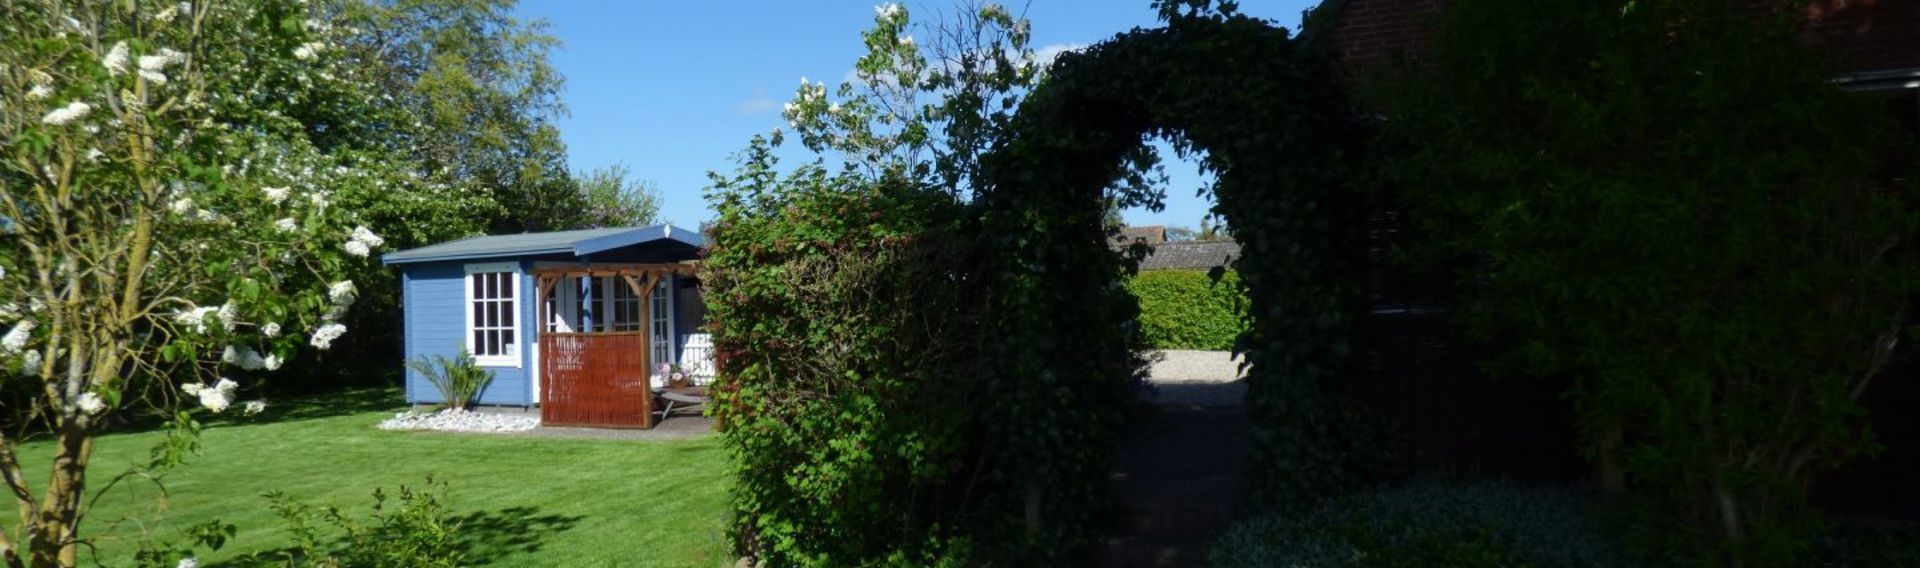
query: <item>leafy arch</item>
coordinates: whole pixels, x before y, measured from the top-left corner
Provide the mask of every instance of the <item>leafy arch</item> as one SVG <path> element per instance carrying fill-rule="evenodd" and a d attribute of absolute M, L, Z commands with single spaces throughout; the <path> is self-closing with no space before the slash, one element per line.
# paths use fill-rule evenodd
<path fill-rule="evenodd" d="M 998 402 L 988 423 L 1007 430 L 988 436 L 1007 442 L 1012 469 L 1029 474 L 1028 517 L 1064 521 L 1097 509 L 1087 480 L 1101 479 L 1132 388 L 1142 363 L 1129 354 L 1134 302 L 1120 283 L 1131 261 L 1109 249 L 1104 214 L 1109 199 L 1128 205 L 1155 203 L 1158 197 L 1141 188 L 1110 189 L 1124 158 L 1152 134 L 1177 139 L 1206 154 L 1201 166 L 1216 175 L 1215 208 L 1244 247 L 1235 267 L 1250 301 L 1250 329 L 1239 344 L 1250 362 L 1254 496 L 1266 505 L 1289 505 L 1344 487 L 1357 466 L 1343 391 L 1364 245 L 1361 236 L 1365 209 L 1354 166 L 1365 130 L 1337 80 L 1330 58 L 1264 21 L 1230 14 L 1170 17 L 1165 28 L 1132 31 L 1059 60 L 1047 82 L 1024 102 L 1007 138 L 984 160 L 980 216 L 984 274 L 990 283 L 991 364 L 986 388 Z"/>

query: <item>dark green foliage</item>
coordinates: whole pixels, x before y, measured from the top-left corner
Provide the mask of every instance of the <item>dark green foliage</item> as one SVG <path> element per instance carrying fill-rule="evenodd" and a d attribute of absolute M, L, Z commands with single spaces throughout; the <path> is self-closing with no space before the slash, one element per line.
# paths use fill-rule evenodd
<path fill-rule="evenodd" d="M 727 446 L 733 455 L 735 535 L 743 551 L 777 566 L 932 565 L 942 558 L 965 558 L 971 530 L 1003 481 L 988 478 L 992 446 L 978 435 L 976 410 L 992 403 L 978 389 L 981 296 L 967 277 L 968 242 L 952 233 L 960 207 L 943 192 L 910 186 L 896 179 L 873 183 L 851 174 L 829 176 L 817 164 L 779 178 L 766 141 L 757 138 L 737 178 L 718 181 L 710 196 L 719 214 L 702 274 L 717 351 L 724 360 L 714 417 L 726 424 Z"/>
<path fill-rule="evenodd" d="M 295 543 L 274 555 L 257 554 L 241 564 L 274 565 L 325 568 L 450 568 L 471 563 L 462 556 L 457 536 L 460 528 L 448 513 L 443 503 L 447 487 L 428 478 L 425 489 L 415 489 L 401 485 L 395 498 L 376 488 L 373 495 L 375 501 L 368 519 L 362 520 L 335 506 L 320 507 L 301 502 L 277 491 L 266 495 L 271 507 L 283 520 Z"/>
<path fill-rule="evenodd" d="M 1588 454 L 1599 463 L 1603 480 L 1626 491 L 1630 542 L 1680 561 L 1754 566 L 1792 564 L 1822 523 L 1803 495 L 1810 476 L 1873 448 L 1856 397 L 1887 361 L 1915 280 L 1908 239 L 1914 227 L 1896 188 L 1877 177 L 1878 155 L 1889 140 L 1883 119 L 1827 82 L 1830 73 L 1794 44 L 1795 22 L 1721 0 L 1566 3 L 1548 11 L 1521 0 L 1465 0 L 1455 3 L 1433 66 L 1398 89 L 1391 127 L 1412 152 L 1392 168 L 1440 257 L 1476 257 L 1463 275 L 1464 321 L 1498 353 L 1491 366 L 1506 374 L 1567 382 Z"/>
<path fill-rule="evenodd" d="M 1138 299 L 1140 310 L 1140 329 L 1147 346 L 1158 349 L 1230 350 L 1246 326 L 1246 301 L 1241 291 L 1237 274 L 1228 272 L 1216 282 L 1205 271 L 1183 270 L 1164 270 L 1141 273 L 1127 280 L 1127 289 Z"/>
<path fill-rule="evenodd" d="M 1164 29 L 1138 30 L 1060 58 L 1047 82 L 1024 103 L 1007 140 L 983 161 L 990 182 L 981 198 L 993 334 L 987 387 L 1007 402 L 990 408 L 989 428 L 1025 429 L 1026 436 L 1007 431 L 1021 476 L 1049 486 L 1091 486 L 1098 480 L 1135 370 L 1128 324 L 1138 310 L 1122 285 L 1127 263 L 1105 246 L 1104 205 L 1153 206 L 1160 197 L 1134 184 L 1112 184 L 1146 135 L 1171 138 L 1182 153 L 1204 151 L 1203 168 L 1217 175 L 1215 211 L 1245 248 L 1235 265 L 1253 317 L 1244 338 L 1251 369 L 1254 494 L 1263 504 L 1294 505 L 1359 483 L 1351 462 L 1360 443 L 1342 422 L 1341 402 L 1348 362 L 1363 200 L 1350 169 L 1364 135 L 1325 56 L 1300 49 L 1283 30 L 1251 18 L 1213 13 L 1171 17 Z M 1062 527 L 1089 521 L 1088 494 L 1049 495 L 1041 508 L 1046 527 Z M 1035 382 L 1045 387 L 1046 396 L 1033 397 Z"/>
<path fill-rule="evenodd" d="M 421 375 L 440 392 L 444 407 L 456 410 L 464 409 L 481 394 L 494 377 L 493 371 L 477 366 L 472 355 L 463 348 L 457 357 L 451 360 L 437 354 L 430 360 L 424 356 L 408 361 L 407 366 Z"/>
<path fill-rule="evenodd" d="M 1106 481 L 1144 366 L 1138 305 L 1125 286 L 1131 261 L 1109 249 L 1108 207 L 1156 207 L 1162 197 L 1137 180 L 1153 159 L 1141 143 L 1146 136 L 1173 137 L 1182 153 L 1206 150 L 1205 168 L 1218 175 L 1219 213 L 1245 247 L 1237 268 L 1253 323 L 1246 333 L 1253 376 L 1257 494 L 1267 503 L 1298 506 L 1359 484 L 1374 461 L 1343 390 L 1354 301 L 1362 198 L 1347 167 L 1363 134 L 1324 55 L 1299 51 L 1283 30 L 1247 17 L 1170 15 L 1167 29 L 1133 31 L 1059 60 L 981 159 L 970 204 L 949 197 L 966 194 L 901 167 L 862 167 L 858 161 L 891 155 L 865 146 L 839 175 L 817 162 L 783 176 L 772 157 L 773 140 L 756 139 L 734 177 L 718 178 L 709 197 L 718 213 L 702 275 L 721 368 L 715 417 L 725 423 L 734 469 L 735 536 L 739 550 L 774 565 L 1058 565 L 1075 549 L 1097 544 L 1118 516 Z M 804 94 L 804 103 L 824 108 L 822 95 Z"/>
<path fill-rule="evenodd" d="M 1210 554 L 1210 564 L 1219 567 L 1247 567 L 1284 566 L 1304 568 L 1360 567 L 1594 567 L 1627 565 L 1589 516 L 1590 498 L 1584 493 L 1562 488 L 1524 488 L 1503 483 L 1451 484 L 1435 481 L 1423 481 L 1407 487 L 1371 491 L 1328 501 L 1302 514 L 1271 514 L 1240 522 L 1223 537 Z"/>

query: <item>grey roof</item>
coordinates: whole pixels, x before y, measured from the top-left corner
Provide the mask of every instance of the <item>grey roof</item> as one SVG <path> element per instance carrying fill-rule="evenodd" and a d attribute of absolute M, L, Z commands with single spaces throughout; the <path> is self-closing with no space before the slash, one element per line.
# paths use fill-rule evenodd
<path fill-rule="evenodd" d="M 1140 270 L 1185 269 L 1209 269 L 1216 266 L 1231 266 L 1231 261 L 1239 256 L 1241 248 L 1239 243 L 1229 240 L 1218 241 L 1194 241 L 1164 242 L 1153 246 L 1153 250 L 1140 264 Z"/>
<path fill-rule="evenodd" d="M 1150 226 L 1123 226 L 1119 228 L 1120 234 L 1114 239 L 1123 244 L 1131 244 L 1136 241 L 1143 241 L 1150 245 L 1166 242 L 1166 227 L 1159 225 Z"/>
<path fill-rule="evenodd" d="M 435 261 L 559 254 L 583 255 L 651 241 L 670 240 L 696 247 L 704 245 L 703 238 L 696 232 L 665 224 L 642 227 L 627 227 L 484 236 L 442 243 L 390 253 L 382 258 L 387 265 Z"/>

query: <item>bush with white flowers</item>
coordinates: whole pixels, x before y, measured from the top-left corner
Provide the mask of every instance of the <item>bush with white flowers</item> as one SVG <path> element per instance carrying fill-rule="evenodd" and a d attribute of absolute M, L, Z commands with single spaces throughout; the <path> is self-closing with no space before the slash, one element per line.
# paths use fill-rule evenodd
<path fill-rule="evenodd" d="M 373 258 L 387 242 L 356 207 L 394 193 L 431 200 L 437 190 L 402 153 L 347 152 L 315 144 L 310 131 L 281 110 L 318 102 L 371 100 L 372 80 L 335 55 L 340 33 L 330 27 L 262 25 L 288 6 L 250 2 L 77 3 L 23 0 L 0 13 L 0 84 L 24 86 L 0 97 L 0 247 L 0 381 L 51 395 L 4 408 L 8 424 L 45 423 L 58 439 L 44 463 L 85 464 L 84 449 L 117 409 L 141 404 L 175 417 L 176 433 L 139 472 L 154 479 L 194 449 L 195 416 L 260 413 L 267 403 L 240 399 L 250 386 L 314 352 L 333 348 L 349 331 L 347 315 L 361 294 L 353 279 L 381 271 Z M 42 476 L 8 475 L 0 480 L 20 510 L 37 512 L 0 536 L 0 565 L 72 566 L 79 561 L 87 467 L 63 465 Z M 0 433 L 0 461 L 14 463 L 20 440 Z M 299 46 L 263 51 L 258 46 Z"/>

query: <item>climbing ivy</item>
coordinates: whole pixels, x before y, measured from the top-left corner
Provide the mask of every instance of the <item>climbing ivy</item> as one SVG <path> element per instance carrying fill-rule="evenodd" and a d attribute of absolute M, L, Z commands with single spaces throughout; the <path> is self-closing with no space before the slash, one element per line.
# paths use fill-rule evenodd
<path fill-rule="evenodd" d="M 1911 183 L 1888 180 L 1881 167 L 1890 149 L 1902 148 L 1885 116 L 1830 84 L 1831 71 L 1798 43 L 1797 10 L 1756 10 L 1757 3 L 1728 0 L 1570 3 L 1544 12 L 1525 0 L 1461 0 L 1453 5 L 1430 69 L 1416 70 L 1386 99 L 1395 106 L 1387 132 L 1411 151 L 1388 163 L 1438 256 L 1473 259 L 1461 271 L 1462 320 L 1490 345 L 1489 368 L 1513 377 L 1570 382 L 1566 397 L 1577 412 L 1585 452 L 1595 460 L 1602 483 L 1626 497 L 1628 541 L 1675 563 L 1745 566 L 1799 565 L 1822 520 L 1805 498 L 1809 482 L 1819 473 L 1873 449 L 1859 398 L 1889 361 L 1908 317 L 1907 302 L 1919 282 L 1912 250 Z"/>
<path fill-rule="evenodd" d="M 1354 483 L 1355 441 L 1341 425 L 1361 246 L 1358 236 L 1365 199 L 1352 169 L 1365 133 L 1327 57 L 1292 41 L 1285 30 L 1235 13 L 1230 2 L 1210 11 L 1186 2 L 1162 4 L 1167 27 L 1126 33 L 1058 60 L 1047 82 L 1027 99 L 1001 144 L 983 160 L 986 181 L 979 205 L 993 344 L 984 388 L 998 395 L 983 422 L 1007 442 L 1007 468 L 1028 484 L 1025 521 L 1036 531 L 1086 525 L 1094 494 L 1082 488 L 1099 487 L 1139 362 L 1134 354 L 1136 306 L 1121 284 L 1132 263 L 1105 247 L 1111 228 L 1102 220 L 1106 202 L 1127 206 L 1157 203 L 1159 196 L 1135 184 L 1113 184 L 1125 159 L 1150 135 L 1173 139 L 1182 153 L 1205 153 L 1200 166 L 1217 177 L 1215 209 L 1245 248 L 1235 265 L 1249 302 L 1249 328 L 1243 340 L 1250 367 L 1254 495 L 1269 505 L 1300 505 Z"/>
<path fill-rule="evenodd" d="M 1174 138 L 1181 153 L 1208 153 L 1202 165 L 1217 176 L 1217 210 L 1245 247 L 1236 267 L 1247 296 L 1257 494 L 1272 504 L 1304 504 L 1354 483 L 1358 440 L 1343 396 L 1363 199 L 1348 168 L 1364 135 L 1325 55 L 1302 49 L 1281 28 L 1235 14 L 1230 3 L 1211 11 L 1185 3 L 1164 6 L 1166 28 L 1128 32 L 1079 53 L 1063 55 L 1012 114 L 982 117 L 994 141 L 977 160 L 938 160 L 941 175 L 926 175 L 912 158 L 926 130 L 859 101 L 898 100 L 920 62 L 903 38 L 904 8 L 882 5 L 867 44 L 881 55 L 862 64 L 897 63 L 890 81 L 863 67 L 863 79 L 880 94 L 843 102 L 808 83 L 786 113 L 801 141 L 816 153 L 839 152 L 846 166 L 837 173 L 819 161 L 783 174 L 773 156 L 781 134 L 755 140 L 734 176 L 717 176 L 709 197 L 718 213 L 702 274 L 721 365 L 716 405 L 734 461 L 734 536 L 740 552 L 773 565 L 1040 565 L 1066 563 L 1114 526 L 1108 472 L 1145 364 L 1136 302 L 1123 285 L 1137 257 L 1111 251 L 1108 207 L 1157 207 L 1162 197 L 1139 180 L 1155 159 L 1142 143 L 1147 135 Z M 941 185 L 971 179 L 972 192 Z M 1007 81 L 992 81 L 994 93 L 1009 93 Z"/>

